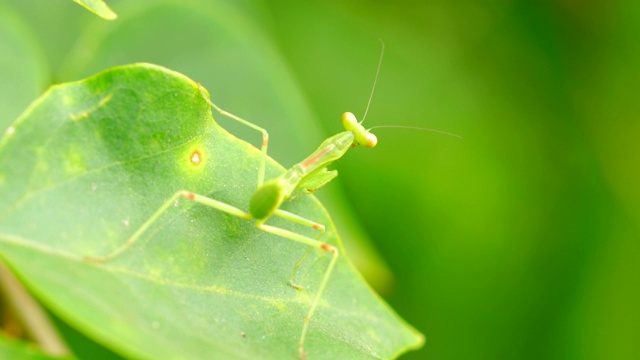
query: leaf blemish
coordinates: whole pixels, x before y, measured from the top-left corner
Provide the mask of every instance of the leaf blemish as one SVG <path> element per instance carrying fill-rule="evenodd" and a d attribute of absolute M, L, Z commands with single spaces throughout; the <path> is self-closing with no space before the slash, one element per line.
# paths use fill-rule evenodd
<path fill-rule="evenodd" d="M 97 105 L 96 105 L 89 109 L 75 113 L 70 114 L 70 117 L 72 121 L 77 121 L 89 117 L 90 114 L 95 111 L 99 108 L 107 104 L 111 99 L 113 94 L 108 94 L 100 100 Z"/>
<path fill-rule="evenodd" d="M 113 95 L 114 94 L 108 94 L 108 95 L 101 99 L 101 100 L 98 105 L 100 107 L 106 105 L 111 99 Z"/>
<path fill-rule="evenodd" d="M 190 157 L 190 160 L 191 164 L 195 165 L 199 165 L 201 161 L 201 156 L 200 151 L 196 150 L 194 151 L 193 151 Z"/>
<path fill-rule="evenodd" d="M 82 111 L 82 112 L 71 114 L 71 120 L 73 121 L 77 121 L 88 117 L 90 113 L 89 111 Z"/>

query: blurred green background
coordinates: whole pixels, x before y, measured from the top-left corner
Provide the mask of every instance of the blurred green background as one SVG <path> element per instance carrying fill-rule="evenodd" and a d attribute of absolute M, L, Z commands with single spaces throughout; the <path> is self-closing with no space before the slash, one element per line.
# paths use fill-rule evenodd
<path fill-rule="evenodd" d="M 375 94 L 365 125 L 406 125 L 427 127 L 462 134 L 463 140 L 427 132 L 397 129 L 378 129 L 379 146 L 374 149 L 356 149 L 335 165 L 341 175 L 318 195 L 329 206 L 352 256 L 372 283 L 400 315 L 427 336 L 425 348 L 402 357 L 412 359 L 640 359 L 640 145 L 640 1 L 579 2 L 575 1 L 209 1 L 107 1 L 120 18 L 110 22 L 99 18 L 70 1 L 0 0 L 0 127 L 5 128 L 50 84 L 80 79 L 112 66 L 146 60 L 182 72 L 208 88 L 215 103 L 270 130 L 270 154 L 287 167 L 301 159 L 326 137 L 340 130 L 339 114 L 350 110 L 361 118 L 371 89 L 383 39 L 387 47 Z M 243 139 L 258 145 L 260 136 L 216 115 L 222 125 Z"/>

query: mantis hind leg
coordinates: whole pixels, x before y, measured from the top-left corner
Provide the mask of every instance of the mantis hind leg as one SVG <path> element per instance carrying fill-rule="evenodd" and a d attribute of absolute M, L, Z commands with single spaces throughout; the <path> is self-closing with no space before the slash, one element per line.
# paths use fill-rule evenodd
<path fill-rule="evenodd" d="M 248 220 L 252 218 L 251 215 L 231 205 L 188 191 L 180 190 L 173 195 L 140 226 L 126 242 L 105 256 L 97 257 L 88 256 L 84 258 L 90 262 L 103 263 L 111 260 L 119 255 L 126 250 L 132 247 L 153 224 L 179 199 L 181 198 L 196 202 L 216 209 L 237 217 L 243 218 Z"/>
<path fill-rule="evenodd" d="M 305 259 L 314 247 L 310 245 L 303 255 L 294 266 L 294 267 L 289 280 L 289 286 L 290 286 L 298 290 L 304 290 L 304 286 L 299 285 L 295 283 L 295 276 L 299 268 Z"/>
<path fill-rule="evenodd" d="M 217 111 L 221 114 L 238 122 L 248 127 L 260 132 L 262 135 L 261 152 L 262 156 L 261 161 L 259 167 L 257 183 L 257 187 L 260 187 L 264 181 L 268 142 L 269 137 L 268 133 L 265 129 L 258 126 L 233 114 L 222 109 L 215 104 L 211 101 L 208 93 L 204 87 L 198 83 L 200 92 L 202 96 L 207 102 L 211 106 Z"/>
<path fill-rule="evenodd" d="M 303 225 L 308 226 L 319 231 L 319 232 L 315 240 L 317 240 L 324 234 L 325 230 L 325 226 L 321 224 L 311 220 L 304 218 L 300 216 L 280 209 L 277 209 L 273 214 L 287 220 Z M 299 268 L 305 259 L 314 247 L 315 246 L 310 246 L 303 255 L 294 266 L 292 273 L 289 280 L 289 285 L 294 288 L 298 290 L 303 290 L 304 286 L 299 285 L 295 283 L 295 276 Z"/>
<path fill-rule="evenodd" d="M 300 359 L 306 359 L 306 354 L 303 347 L 311 320 L 318 306 L 320 300 L 327 285 L 338 258 L 339 254 L 337 248 L 333 246 L 294 232 L 280 228 L 264 224 L 264 221 L 257 221 L 257 227 L 261 230 L 286 238 L 296 242 L 302 243 L 311 246 L 307 252 L 299 262 L 300 263 L 304 259 L 311 249 L 315 248 L 331 254 L 331 259 L 327 267 L 313 299 L 310 307 L 304 319 L 302 331 L 298 344 L 298 350 Z"/>

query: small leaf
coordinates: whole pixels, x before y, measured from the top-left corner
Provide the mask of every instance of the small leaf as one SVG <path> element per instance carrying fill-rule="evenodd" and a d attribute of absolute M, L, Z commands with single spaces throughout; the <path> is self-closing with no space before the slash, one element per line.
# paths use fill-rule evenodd
<path fill-rule="evenodd" d="M 85 257 L 105 255 L 126 241 L 176 190 L 185 189 L 246 209 L 256 183 L 260 151 L 222 129 L 212 120 L 211 112 L 196 83 L 182 75 L 147 63 L 114 68 L 82 81 L 55 86 L 32 104 L 0 141 L 0 254 L 31 290 L 59 316 L 84 333 L 125 356 L 146 358 L 289 359 L 297 358 L 297 343 L 308 307 L 329 261 L 323 253 L 312 253 L 302 264 L 295 281 L 307 288 L 299 291 L 287 285 L 294 264 L 307 249 L 302 245 L 259 231 L 253 223 L 186 200 L 174 203 L 131 248 L 105 264 L 90 263 Z M 310 328 L 305 346 L 310 359 L 353 359 L 392 358 L 423 343 L 423 336 L 402 321 L 366 284 L 348 261 L 331 219 L 314 196 L 306 196 L 285 204 L 284 209 L 328 225 L 322 240 L 338 246 L 342 253 Z M 269 220 L 272 224 L 316 237 L 314 230 L 279 220 Z M 284 169 L 270 159 L 267 168 L 268 178 L 281 173 Z"/>
<path fill-rule="evenodd" d="M 110 9 L 108 5 L 101 0 L 72 0 L 84 7 L 90 11 L 103 18 L 109 20 L 113 20 L 117 18 L 117 14 Z"/>

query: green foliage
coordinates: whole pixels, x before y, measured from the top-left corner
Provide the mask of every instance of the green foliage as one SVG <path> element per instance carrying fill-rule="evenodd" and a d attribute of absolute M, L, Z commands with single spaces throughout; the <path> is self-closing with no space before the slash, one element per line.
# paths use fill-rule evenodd
<path fill-rule="evenodd" d="M 639 123 L 640 2 L 633 0 L 611 2 L 453 1 L 231 0 L 107 0 L 120 17 L 106 22 L 70 1 L 0 0 L 0 92 L 0 125 L 3 131 L 48 84 L 81 79 L 113 66 L 144 61 L 174 69 L 205 85 L 218 105 L 269 130 L 271 137 L 269 154 L 287 167 L 313 151 L 322 140 L 340 130 L 339 115 L 348 110 L 361 117 L 370 91 L 380 49 L 378 38 L 383 38 L 387 48 L 366 125 L 412 125 L 459 133 L 465 140 L 410 130 L 376 129 L 379 142 L 375 149 L 353 149 L 334 167 L 341 175 L 316 194 L 328 208 L 346 247 L 370 237 L 393 271 L 393 278 L 369 253 L 346 251 L 399 314 L 427 336 L 428 342 L 421 350 L 402 356 L 407 359 L 576 359 L 599 360 L 640 358 L 638 335 L 640 292 L 637 288 L 640 210 Z M 260 136 L 218 116 L 221 127 L 257 146 Z"/>
<path fill-rule="evenodd" d="M 257 230 L 253 223 L 186 201 L 179 202 L 147 231 L 140 241 L 117 258 L 103 265 L 93 264 L 85 257 L 105 255 L 121 244 L 177 190 L 185 189 L 245 208 L 255 187 L 260 151 L 229 134 L 212 121 L 209 107 L 194 81 L 160 67 L 142 64 L 116 68 L 79 82 L 55 86 L 35 102 L 12 126 L 0 142 L 0 249 L 4 259 L 41 300 L 64 320 L 106 345 L 133 358 L 296 358 L 299 333 L 313 294 L 329 262 L 323 254 L 317 254 L 302 265 L 297 280 L 310 290 L 300 292 L 287 285 L 288 274 L 306 248 Z M 309 332 L 306 350 L 315 358 L 389 358 L 421 344 L 422 336 L 406 325 L 373 293 L 344 257 L 341 257 Z M 306 197 L 285 205 L 286 209 L 329 225 L 331 221 L 316 199 Z M 336 231 L 331 225 L 323 240 L 341 247 Z M 267 173 L 270 177 L 282 172 L 283 168 L 270 161 Z M 191 161 L 197 151 L 199 162 Z"/>
<path fill-rule="evenodd" d="M 107 4 L 100 0 L 72 0 L 84 7 L 90 11 L 103 18 L 109 20 L 113 20 L 117 18 L 117 14 L 112 11 Z"/>
<path fill-rule="evenodd" d="M 27 27 L 13 10 L 0 2 L 0 80 L 0 128 L 3 132 L 18 116 L 34 98 L 38 96 L 45 83 L 45 66 L 37 44 L 29 32 Z"/>

